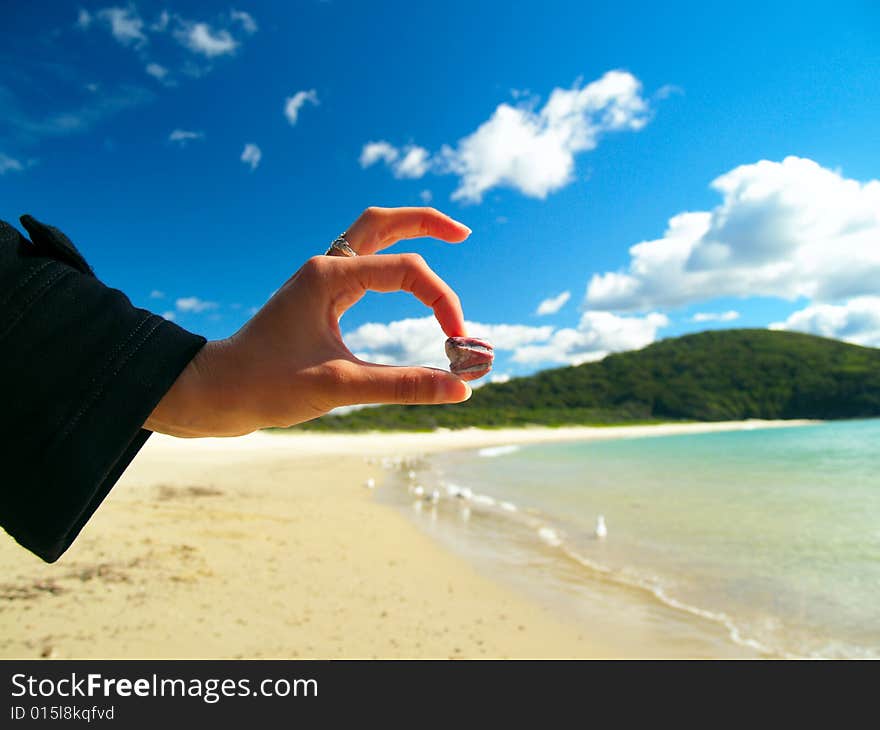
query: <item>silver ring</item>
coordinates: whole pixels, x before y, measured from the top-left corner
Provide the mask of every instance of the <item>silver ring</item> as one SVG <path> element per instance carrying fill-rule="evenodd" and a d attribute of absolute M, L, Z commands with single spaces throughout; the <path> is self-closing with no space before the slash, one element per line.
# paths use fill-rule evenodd
<path fill-rule="evenodd" d="M 354 257 L 358 255 L 351 247 L 345 237 L 345 232 L 334 239 L 325 253 L 325 255 L 331 256 Z"/>

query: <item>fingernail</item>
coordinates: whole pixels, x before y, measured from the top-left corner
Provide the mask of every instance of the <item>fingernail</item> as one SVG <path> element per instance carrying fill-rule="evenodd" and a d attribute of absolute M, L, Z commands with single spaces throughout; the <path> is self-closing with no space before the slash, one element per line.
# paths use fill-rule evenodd
<path fill-rule="evenodd" d="M 440 385 L 440 401 L 448 403 L 463 402 L 469 399 L 472 394 L 472 389 L 468 384 L 447 373 L 447 377 L 443 379 Z M 464 385 L 466 390 L 466 396 L 461 399 L 461 386 Z"/>
<path fill-rule="evenodd" d="M 463 223 L 462 226 L 467 232 L 467 236 L 471 235 L 472 231 L 472 229 L 465 225 Z"/>

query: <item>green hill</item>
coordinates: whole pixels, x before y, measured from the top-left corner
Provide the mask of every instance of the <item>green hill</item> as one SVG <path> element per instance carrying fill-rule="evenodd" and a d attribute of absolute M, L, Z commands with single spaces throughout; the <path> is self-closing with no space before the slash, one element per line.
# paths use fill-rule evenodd
<path fill-rule="evenodd" d="M 502 384 L 491 384 L 478 389 L 467 403 L 448 406 L 387 406 L 359 410 L 343 416 L 328 416 L 296 427 L 311 430 L 428 430 L 440 427 L 600 424 L 684 420 L 709 421 L 753 418 L 776 419 L 805 418 L 827 419 L 880 416 L 880 349 L 867 348 L 805 334 L 757 329 L 742 329 L 705 332 L 657 342 L 641 350 L 611 355 L 599 362 L 544 371 Z"/>

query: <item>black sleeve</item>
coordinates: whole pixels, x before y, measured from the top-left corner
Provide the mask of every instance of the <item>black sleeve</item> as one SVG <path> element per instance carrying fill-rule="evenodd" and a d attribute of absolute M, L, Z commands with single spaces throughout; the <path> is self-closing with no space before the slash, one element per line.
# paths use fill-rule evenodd
<path fill-rule="evenodd" d="M 69 546 L 151 434 L 141 426 L 205 341 L 163 318 L 133 306 L 123 293 L 103 285 L 71 242 L 61 232 L 26 215 L 20 219 L 32 239 L 26 239 L 14 228 L 0 220 L 0 485 L 0 525 L 22 545 L 48 562 L 55 562 Z"/>

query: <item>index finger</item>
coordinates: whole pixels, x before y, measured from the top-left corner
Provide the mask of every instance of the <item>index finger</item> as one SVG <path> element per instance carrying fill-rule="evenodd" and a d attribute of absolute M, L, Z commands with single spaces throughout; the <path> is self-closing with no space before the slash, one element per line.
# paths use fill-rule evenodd
<path fill-rule="evenodd" d="M 337 291 L 348 293 L 335 301 L 337 318 L 368 290 L 380 292 L 406 291 L 411 293 L 424 304 L 433 309 L 436 319 L 448 337 L 466 336 L 464 317 L 459 297 L 449 285 L 429 267 L 422 257 L 417 254 L 398 254 L 374 257 L 370 256 L 348 258 L 332 257 L 334 273 L 342 277 L 350 286 L 352 278 L 358 282 L 359 292 L 341 287 Z"/>
<path fill-rule="evenodd" d="M 470 228 L 435 209 L 430 207 L 408 207 L 390 208 L 370 207 L 365 210 L 346 232 L 345 237 L 352 249 L 360 255 L 369 255 L 392 245 L 399 240 L 423 237 L 432 237 L 448 242 L 457 243 L 466 239 L 472 233 Z"/>

